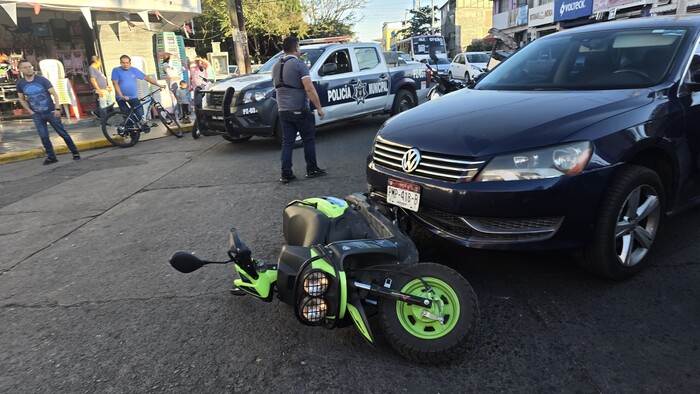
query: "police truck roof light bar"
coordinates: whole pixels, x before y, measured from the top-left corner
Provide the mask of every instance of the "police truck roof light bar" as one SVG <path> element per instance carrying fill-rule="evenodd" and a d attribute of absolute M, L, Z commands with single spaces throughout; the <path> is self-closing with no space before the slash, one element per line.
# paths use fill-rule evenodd
<path fill-rule="evenodd" d="M 331 43 L 336 43 L 349 42 L 353 37 L 348 35 L 346 36 L 329 37 L 323 38 L 307 39 L 299 40 L 300 45 L 316 44 Z"/>

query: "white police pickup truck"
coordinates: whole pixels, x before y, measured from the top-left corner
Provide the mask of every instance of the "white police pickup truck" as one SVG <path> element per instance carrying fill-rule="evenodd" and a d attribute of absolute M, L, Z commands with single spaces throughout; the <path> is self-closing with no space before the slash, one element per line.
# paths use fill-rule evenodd
<path fill-rule="evenodd" d="M 377 43 L 323 43 L 301 46 L 301 58 L 308 66 L 313 83 L 318 93 L 325 115 L 323 121 L 316 116 L 316 126 L 368 115 L 387 113 L 393 115 L 413 108 L 425 99 L 429 85 L 426 73 L 426 68 L 423 64 L 389 65 Z M 196 114 L 201 135 L 219 135 L 233 143 L 248 141 L 252 136 L 273 137 L 281 142 L 281 130 L 279 124 L 277 102 L 273 96 L 274 90 L 271 71 L 273 66 L 284 53 L 278 53 L 254 73 L 222 80 L 201 91 L 197 100 Z"/>

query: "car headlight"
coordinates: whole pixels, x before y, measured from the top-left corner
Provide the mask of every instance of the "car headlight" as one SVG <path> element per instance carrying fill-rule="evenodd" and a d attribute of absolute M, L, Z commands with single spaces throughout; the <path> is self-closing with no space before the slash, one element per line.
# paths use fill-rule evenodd
<path fill-rule="evenodd" d="M 305 293 L 310 295 L 316 297 L 324 295 L 327 291 L 329 286 L 330 281 L 327 274 L 321 271 L 312 271 L 304 277 L 303 284 L 303 289 Z"/>
<path fill-rule="evenodd" d="M 542 179 L 576 175 L 582 172 L 591 157 L 592 151 L 592 144 L 588 141 L 570 143 L 523 152 L 499 156 L 492 159 L 474 180 L 482 182 L 493 181 L 509 181 Z"/>
<path fill-rule="evenodd" d="M 317 297 L 305 297 L 299 305 L 299 315 L 306 321 L 310 323 L 318 323 L 324 318 L 325 318 L 328 312 L 328 304 L 323 298 Z"/>
<path fill-rule="evenodd" d="M 269 88 L 267 89 L 255 89 L 246 91 L 243 95 L 243 99 L 242 103 L 244 104 L 261 101 L 267 98 L 271 95 L 275 88 Z"/>

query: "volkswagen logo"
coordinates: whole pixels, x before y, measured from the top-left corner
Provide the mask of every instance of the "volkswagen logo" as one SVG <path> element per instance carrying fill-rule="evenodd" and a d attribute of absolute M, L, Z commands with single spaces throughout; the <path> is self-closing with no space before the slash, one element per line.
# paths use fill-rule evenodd
<path fill-rule="evenodd" d="M 414 171 L 418 166 L 420 162 L 421 158 L 420 151 L 416 148 L 412 148 L 405 152 L 402 158 L 402 168 L 405 172 L 410 173 Z"/>

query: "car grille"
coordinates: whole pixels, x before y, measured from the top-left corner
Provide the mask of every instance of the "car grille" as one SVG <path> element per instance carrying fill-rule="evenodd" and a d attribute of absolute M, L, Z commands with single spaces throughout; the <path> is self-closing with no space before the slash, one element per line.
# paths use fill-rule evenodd
<path fill-rule="evenodd" d="M 420 177 L 454 183 L 465 182 L 470 181 L 476 175 L 483 165 L 485 161 L 475 161 L 465 157 L 435 153 L 426 151 L 420 151 L 421 157 L 420 161 L 416 169 L 410 173 Z M 377 164 L 396 171 L 405 172 L 402 166 L 402 161 L 404 154 L 412 148 L 391 142 L 381 138 L 377 138 L 373 152 L 373 161 Z"/>
<path fill-rule="evenodd" d="M 222 107 L 223 102 L 225 94 L 225 92 L 212 92 L 207 94 L 208 98 L 208 103 L 210 107 Z M 236 91 L 233 96 L 231 104 L 233 105 L 237 100 L 238 96 L 238 92 Z"/>
<path fill-rule="evenodd" d="M 425 224 L 448 233 L 458 238 L 469 241 L 476 242 L 497 243 L 501 241 L 511 242 L 516 241 L 531 241 L 547 239 L 554 235 L 563 221 L 563 217 L 531 218 L 486 218 L 464 217 L 428 208 L 424 208 L 417 213 L 409 212 L 409 214 Z"/>

